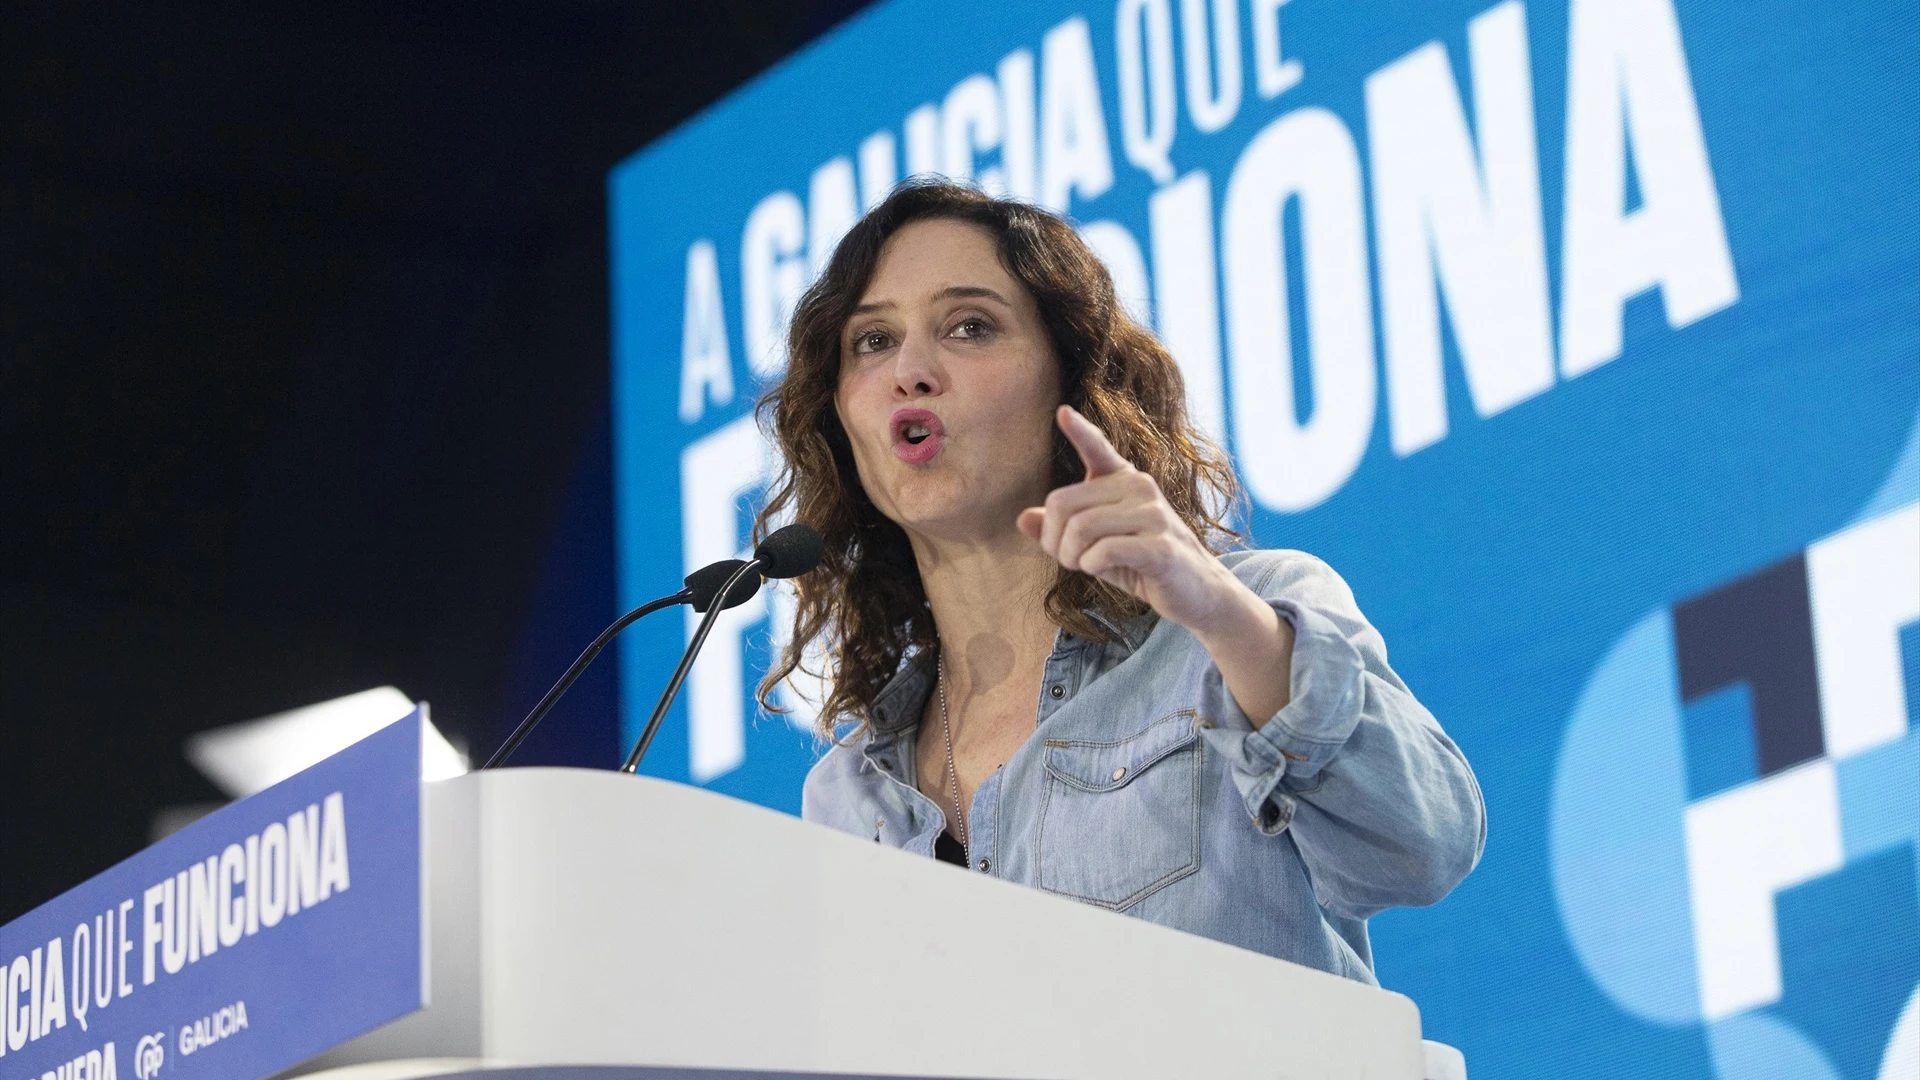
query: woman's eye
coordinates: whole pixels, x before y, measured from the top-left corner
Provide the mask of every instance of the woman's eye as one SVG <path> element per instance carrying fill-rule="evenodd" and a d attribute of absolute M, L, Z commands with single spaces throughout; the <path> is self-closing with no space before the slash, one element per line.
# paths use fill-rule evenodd
<path fill-rule="evenodd" d="M 858 336 L 855 340 L 855 352 L 862 354 L 883 351 L 891 343 L 888 335 L 880 331 L 869 331 Z"/>
<path fill-rule="evenodd" d="M 984 337 L 991 333 L 992 327 L 983 319 L 975 317 L 963 320 L 955 326 L 952 332 L 953 336 L 965 339 L 975 339 Z"/>

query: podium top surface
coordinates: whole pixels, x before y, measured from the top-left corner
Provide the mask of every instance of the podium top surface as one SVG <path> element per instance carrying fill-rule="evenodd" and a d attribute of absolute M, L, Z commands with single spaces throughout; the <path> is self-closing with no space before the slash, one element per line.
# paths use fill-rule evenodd
<path fill-rule="evenodd" d="M 486 772 L 427 786 L 433 1016 L 401 1025 L 441 1030 L 438 1043 L 394 1047 L 390 1056 L 471 1055 L 495 1064 L 622 1064 L 959 1077 L 1353 1077 L 1418 1079 L 1423 1069 L 1418 1012 L 1404 996 L 893 850 L 715 793 L 653 779 L 587 770 L 535 768 Z"/>

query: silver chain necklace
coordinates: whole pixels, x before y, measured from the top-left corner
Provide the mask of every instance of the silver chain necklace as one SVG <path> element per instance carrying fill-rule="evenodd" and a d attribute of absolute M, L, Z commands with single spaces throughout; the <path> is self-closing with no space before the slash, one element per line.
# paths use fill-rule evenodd
<path fill-rule="evenodd" d="M 944 659 L 943 652 L 937 656 L 937 689 L 939 698 L 947 774 L 954 824 L 958 831 L 957 837 L 964 850 L 970 851 L 967 823 L 962 812 L 951 730 L 947 695 L 945 690 Z"/>

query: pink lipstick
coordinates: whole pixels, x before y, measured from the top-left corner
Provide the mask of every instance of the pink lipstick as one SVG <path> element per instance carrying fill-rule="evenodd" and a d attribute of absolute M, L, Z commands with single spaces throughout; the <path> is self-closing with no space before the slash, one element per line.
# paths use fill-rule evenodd
<path fill-rule="evenodd" d="M 903 461 L 911 465 L 922 465 L 928 463 L 940 452 L 945 440 L 944 428 L 938 416 L 926 409 L 900 409 L 893 414 L 890 425 L 895 453 Z"/>

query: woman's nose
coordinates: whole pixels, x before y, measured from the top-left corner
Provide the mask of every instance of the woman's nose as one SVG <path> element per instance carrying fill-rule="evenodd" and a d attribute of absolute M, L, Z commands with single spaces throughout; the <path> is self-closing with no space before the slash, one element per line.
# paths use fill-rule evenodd
<path fill-rule="evenodd" d="M 897 354 L 894 372 L 896 396 L 910 398 L 940 394 L 943 389 L 943 374 L 930 346 L 910 339 L 902 345 Z"/>

